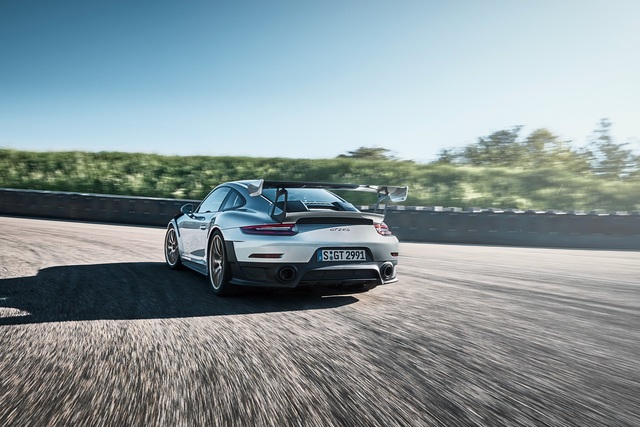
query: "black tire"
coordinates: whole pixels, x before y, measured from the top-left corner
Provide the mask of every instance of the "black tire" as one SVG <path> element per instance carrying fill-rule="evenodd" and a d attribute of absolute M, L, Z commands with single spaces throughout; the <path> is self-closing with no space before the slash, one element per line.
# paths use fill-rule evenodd
<path fill-rule="evenodd" d="M 182 264 L 179 251 L 177 234 L 172 224 L 167 229 L 165 237 L 164 251 L 166 264 L 172 269 L 178 269 L 182 267 Z"/>
<path fill-rule="evenodd" d="M 227 296 L 233 293 L 234 286 L 229 283 L 231 276 L 231 271 L 227 257 L 224 239 L 220 231 L 215 230 L 209 242 L 208 261 L 208 275 L 214 294 L 218 296 Z"/>

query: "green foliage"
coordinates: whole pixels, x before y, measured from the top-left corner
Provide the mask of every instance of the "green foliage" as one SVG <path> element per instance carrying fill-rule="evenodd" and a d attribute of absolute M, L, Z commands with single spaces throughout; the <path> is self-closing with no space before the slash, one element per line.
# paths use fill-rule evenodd
<path fill-rule="evenodd" d="M 406 185 L 410 187 L 409 198 L 404 204 L 410 206 L 439 206 L 517 208 L 521 209 L 610 210 L 640 210 L 640 175 L 635 171 L 629 171 L 625 179 L 590 173 L 586 158 L 571 150 L 546 130 L 538 130 L 522 142 L 522 158 L 520 167 L 487 165 L 477 166 L 461 162 L 425 164 L 396 160 L 341 157 L 334 159 L 301 159 L 193 156 L 184 157 L 149 154 L 109 152 L 49 152 L 45 153 L 0 149 L 0 187 L 174 198 L 201 199 L 215 186 L 225 181 L 256 178 L 349 183 Z M 376 202 L 370 193 L 349 192 L 344 195 L 356 205 L 368 205 Z M 510 134 L 503 134 L 504 140 L 486 139 L 484 146 L 487 150 L 495 143 L 511 147 Z M 552 153 L 553 162 L 545 153 Z"/>
<path fill-rule="evenodd" d="M 573 148 L 569 142 L 562 140 L 545 128 L 535 130 L 524 139 L 520 137 L 521 127 L 497 131 L 488 136 L 479 138 L 477 143 L 471 144 L 460 150 L 452 149 L 441 150 L 437 163 L 493 167 L 505 167 L 523 169 L 532 169 L 553 167 L 568 170 L 575 174 L 610 179 L 626 180 L 639 175 L 640 161 L 639 156 L 634 156 L 631 150 L 626 148 L 627 144 L 617 144 L 610 135 L 611 123 L 606 119 L 602 119 L 587 147 L 579 149 Z"/>
<path fill-rule="evenodd" d="M 622 179 L 628 177 L 632 172 L 637 172 L 640 165 L 637 157 L 634 157 L 632 151 L 625 148 L 628 144 L 619 144 L 615 143 L 610 133 L 611 124 L 608 119 L 602 119 L 599 123 L 598 127 L 595 131 L 587 152 L 589 156 L 589 161 L 593 172 L 597 175 L 607 178 L 615 178 Z"/>
<path fill-rule="evenodd" d="M 348 154 L 342 154 L 337 157 L 340 158 L 351 158 L 355 159 L 378 160 L 395 160 L 395 157 L 393 155 L 389 154 L 391 150 L 383 148 L 377 147 L 365 147 L 363 146 L 353 151 L 349 151 Z"/>
<path fill-rule="evenodd" d="M 468 163 L 475 166 L 510 166 L 516 164 L 519 160 L 523 147 L 517 140 L 521 127 L 519 126 L 509 130 L 502 130 L 495 132 L 487 137 L 482 137 L 478 139 L 478 143 L 467 146 L 463 152 L 464 157 L 468 159 Z"/>

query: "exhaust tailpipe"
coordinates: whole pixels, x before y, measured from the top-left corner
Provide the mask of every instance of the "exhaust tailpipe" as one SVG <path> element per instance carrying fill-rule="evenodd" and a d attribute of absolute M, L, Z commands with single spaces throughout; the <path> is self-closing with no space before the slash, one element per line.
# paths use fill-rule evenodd
<path fill-rule="evenodd" d="M 388 280 L 394 277 L 395 271 L 394 265 L 389 262 L 385 262 L 380 268 L 380 272 L 383 279 L 384 280 Z"/>
<path fill-rule="evenodd" d="M 277 279 L 283 283 L 288 283 L 292 281 L 296 278 L 297 274 L 297 270 L 292 266 L 287 266 L 280 268 L 277 273 Z"/>

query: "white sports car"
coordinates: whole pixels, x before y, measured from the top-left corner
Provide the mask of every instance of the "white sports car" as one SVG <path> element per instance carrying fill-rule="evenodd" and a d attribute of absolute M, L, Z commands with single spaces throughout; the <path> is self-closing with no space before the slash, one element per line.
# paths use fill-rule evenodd
<path fill-rule="evenodd" d="M 221 296 L 229 294 L 237 285 L 293 288 L 299 286 L 328 285 L 346 286 L 351 285 L 365 290 L 396 281 L 396 268 L 399 252 L 399 242 L 383 221 L 385 214 L 361 212 L 351 204 L 329 190 L 350 190 L 374 192 L 378 196 L 375 213 L 383 203 L 406 201 L 408 187 L 252 180 L 223 183 L 212 190 L 198 206 L 187 204 L 181 207 L 181 213 L 170 221 L 167 228 L 164 247 L 166 263 L 172 270 L 183 265 L 208 276 L 215 294 Z"/>

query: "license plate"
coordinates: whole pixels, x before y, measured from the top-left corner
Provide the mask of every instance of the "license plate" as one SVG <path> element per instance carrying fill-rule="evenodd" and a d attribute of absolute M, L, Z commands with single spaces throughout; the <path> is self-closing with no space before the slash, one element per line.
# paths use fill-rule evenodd
<path fill-rule="evenodd" d="M 318 262 L 337 261 L 365 261 L 366 257 L 365 250 L 319 250 L 317 256 Z"/>

